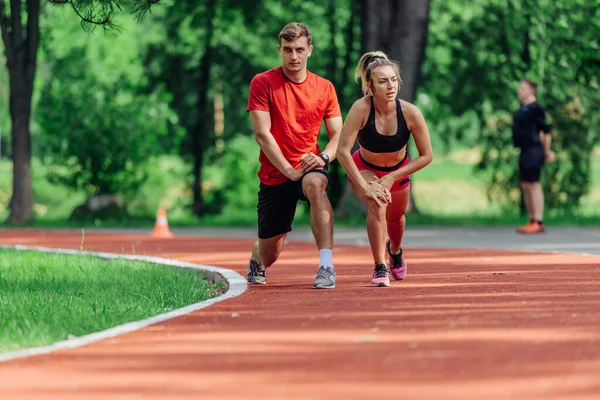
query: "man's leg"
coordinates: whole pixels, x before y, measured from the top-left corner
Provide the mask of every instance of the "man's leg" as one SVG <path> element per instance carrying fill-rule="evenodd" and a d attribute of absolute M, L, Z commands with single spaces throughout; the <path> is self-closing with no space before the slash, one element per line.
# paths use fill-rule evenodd
<path fill-rule="evenodd" d="M 328 183 L 327 177 L 321 173 L 314 172 L 306 174 L 302 181 L 302 190 L 310 204 L 310 221 L 311 229 L 316 241 L 319 250 L 326 249 L 332 249 L 333 243 L 333 210 L 326 191 Z"/>
<path fill-rule="evenodd" d="M 252 255 L 248 264 L 247 281 L 250 284 L 266 284 L 266 268 L 270 267 L 278 258 L 283 248 L 285 238 L 287 234 L 280 234 L 280 235 L 267 239 L 259 239 L 253 244 L 252 251 Z"/>
<path fill-rule="evenodd" d="M 267 268 L 275 263 L 282 251 L 287 233 L 285 234 L 281 234 L 272 238 L 264 239 L 258 239 L 254 244 L 252 250 L 252 255 L 257 262 Z"/>
<path fill-rule="evenodd" d="M 540 182 L 531 182 L 531 206 L 532 204 L 531 214 L 531 218 L 539 222 L 543 222 L 544 206 L 544 195 L 542 187 Z"/>
<path fill-rule="evenodd" d="M 302 181 L 302 192 L 310 204 L 310 223 L 312 232 L 319 250 L 319 269 L 315 277 L 314 287 L 320 289 L 329 289 L 335 287 L 336 274 L 335 273 L 332 259 L 333 237 L 333 211 L 326 191 L 328 183 L 328 179 L 325 174 L 317 172 L 313 172 L 305 175 Z"/>
<path fill-rule="evenodd" d="M 533 215 L 533 186 L 532 182 L 528 182 L 524 181 L 520 183 L 522 188 L 526 207 L 530 220 L 534 218 Z"/>
<path fill-rule="evenodd" d="M 517 229 L 517 232 L 526 234 L 541 233 L 545 231 L 545 228 L 543 222 L 544 200 L 544 196 L 540 181 L 541 167 L 537 166 L 521 171 L 522 179 L 522 187 L 528 212 L 531 220 L 525 225 Z"/>
<path fill-rule="evenodd" d="M 258 239 L 252 247 L 252 255 L 249 262 L 247 279 L 249 284 L 266 284 L 266 268 L 271 266 L 278 258 L 283 248 L 286 235 L 291 229 L 297 203 L 296 185 L 290 182 L 273 186 L 261 185 L 258 197 Z"/>

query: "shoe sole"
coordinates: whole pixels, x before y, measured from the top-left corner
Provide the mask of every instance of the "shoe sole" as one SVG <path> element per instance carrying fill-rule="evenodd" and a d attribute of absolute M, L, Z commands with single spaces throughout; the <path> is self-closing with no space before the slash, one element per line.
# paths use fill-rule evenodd
<path fill-rule="evenodd" d="M 371 287 L 389 287 L 392 285 L 388 284 L 390 283 L 386 284 L 382 282 L 381 283 L 375 284 L 371 283 Z"/>
<path fill-rule="evenodd" d="M 335 288 L 335 284 L 331 286 L 326 286 L 322 285 L 318 284 L 320 285 L 314 285 L 313 288 L 316 289 L 331 289 Z"/>
<path fill-rule="evenodd" d="M 256 281 L 252 282 L 248 281 L 246 282 L 250 285 L 251 284 L 266 284 L 266 280 L 265 282 L 260 282 Z"/>

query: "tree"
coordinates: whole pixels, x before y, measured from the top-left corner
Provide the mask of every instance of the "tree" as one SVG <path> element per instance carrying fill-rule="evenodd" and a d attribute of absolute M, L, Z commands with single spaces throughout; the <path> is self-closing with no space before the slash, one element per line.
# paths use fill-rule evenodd
<path fill-rule="evenodd" d="M 426 47 L 429 18 L 430 0 L 360 0 L 361 53 L 378 50 L 385 52 L 392 59 L 399 61 L 401 69 L 403 85 L 398 97 L 408 102 L 414 102 L 419 80 Z M 412 193 L 412 186 L 411 184 L 410 209 L 414 212 L 418 212 Z M 346 198 L 351 191 L 347 188 Z"/>
<path fill-rule="evenodd" d="M 42 129 L 37 142 L 42 150 L 39 156 L 49 169 L 48 178 L 86 192 L 88 199 L 97 195 L 108 195 L 113 198 L 117 195 L 134 195 L 147 176 L 145 162 L 163 151 L 170 120 L 176 120 L 169 107 L 170 97 L 163 88 L 158 87 L 152 92 L 143 91 L 147 84 L 147 78 L 139 54 L 146 36 L 139 35 L 100 36 L 93 39 L 87 35 L 77 35 L 79 30 L 76 24 L 68 24 L 63 21 L 59 29 L 53 26 L 45 27 L 47 34 L 53 40 L 44 42 L 42 47 L 45 58 L 40 74 L 44 77 L 51 74 L 52 79 L 44 79 L 40 100 L 36 108 L 36 121 Z M 134 21 L 127 21 L 129 26 L 136 28 Z"/>
<path fill-rule="evenodd" d="M 482 151 L 482 159 L 477 168 L 489 179 L 488 194 L 492 201 L 503 204 L 514 210 L 519 201 L 517 151 L 512 145 L 511 134 L 512 112 L 519 107 L 516 91 L 520 78 L 527 77 L 538 82 L 538 99 L 546 107 L 553 126 L 553 148 L 557 150 L 558 160 L 544 168 L 544 188 L 549 209 L 565 211 L 575 210 L 589 186 L 591 148 L 600 140 L 594 121 L 598 113 L 600 87 L 600 43 L 597 33 L 600 28 L 600 3 L 583 0 L 572 0 L 557 2 L 546 0 L 534 3 L 527 0 L 489 0 L 474 2 L 465 7 L 464 2 L 452 0 L 434 4 L 428 54 L 432 55 L 424 67 L 425 78 L 423 90 L 436 101 L 437 115 L 457 115 L 474 114 L 478 122 L 479 146 Z M 445 130 L 449 135 L 458 134 L 458 130 Z"/>
<path fill-rule="evenodd" d="M 355 99 L 355 94 L 359 93 L 353 80 L 354 66 L 360 55 L 359 43 L 360 30 L 358 25 L 359 15 L 359 6 L 355 0 L 346 1 L 334 0 L 329 0 L 327 4 L 327 20 L 329 27 L 329 58 L 325 75 L 335 86 L 342 113 L 345 114 L 351 107 Z M 342 215 L 345 213 L 343 201 L 345 176 L 339 162 L 335 161 L 330 164 L 329 171 L 330 180 L 328 192 L 332 205 L 338 215 Z"/>
<path fill-rule="evenodd" d="M 34 79 L 36 74 L 37 56 L 40 39 L 40 0 L 11 0 L 8 8 L 6 4 L 8 0 L 0 0 L 0 28 L 5 50 L 9 80 L 10 112 L 12 124 L 13 192 L 10 204 L 11 211 L 8 219 L 8 223 L 19 224 L 30 223 L 33 219 L 33 196 L 31 182 L 31 143 L 30 124 Z M 90 28 L 97 26 L 108 28 L 112 26 L 112 18 L 115 12 L 120 10 L 121 4 L 127 5 L 141 18 L 157 0 L 47 0 L 53 4 L 70 5 L 74 11 L 81 19 L 84 26 Z"/>

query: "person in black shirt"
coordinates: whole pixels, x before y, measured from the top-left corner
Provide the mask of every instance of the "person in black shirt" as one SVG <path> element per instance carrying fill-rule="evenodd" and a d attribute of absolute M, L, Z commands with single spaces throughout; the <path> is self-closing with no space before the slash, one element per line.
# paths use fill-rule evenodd
<path fill-rule="evenodd" d="M 546 113 L 542 106 L 536 100 L 536 85 L 532 80 L 524 79 L 519 83 L 518 96 L 522 106 L 513 114 L 513 146 L 520 148 L 519 165 L 520 179 L 526 206 L 530 219 L 528 223 L 517 229 L 517 233 L 541 233 L 545 231 L 545 227 L 543 223 L 544 201 L 544 196 L 540 181 L 541 170 L 545 163 L 554 161 L 555 155 L 550 149 L 551 140 L 550 127 L 546 119 Z"/>

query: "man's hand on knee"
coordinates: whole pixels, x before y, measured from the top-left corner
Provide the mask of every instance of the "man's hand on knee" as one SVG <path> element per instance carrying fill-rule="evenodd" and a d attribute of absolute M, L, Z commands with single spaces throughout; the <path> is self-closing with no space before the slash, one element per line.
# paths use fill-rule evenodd
<path fill-rule="evenodd" d="M 325 161 L 314 153 L 307 153 L 302 156 L 301 169 L 304 173 L 311 171 L 315 169 L 324 168 L 325 166 Z"/>

